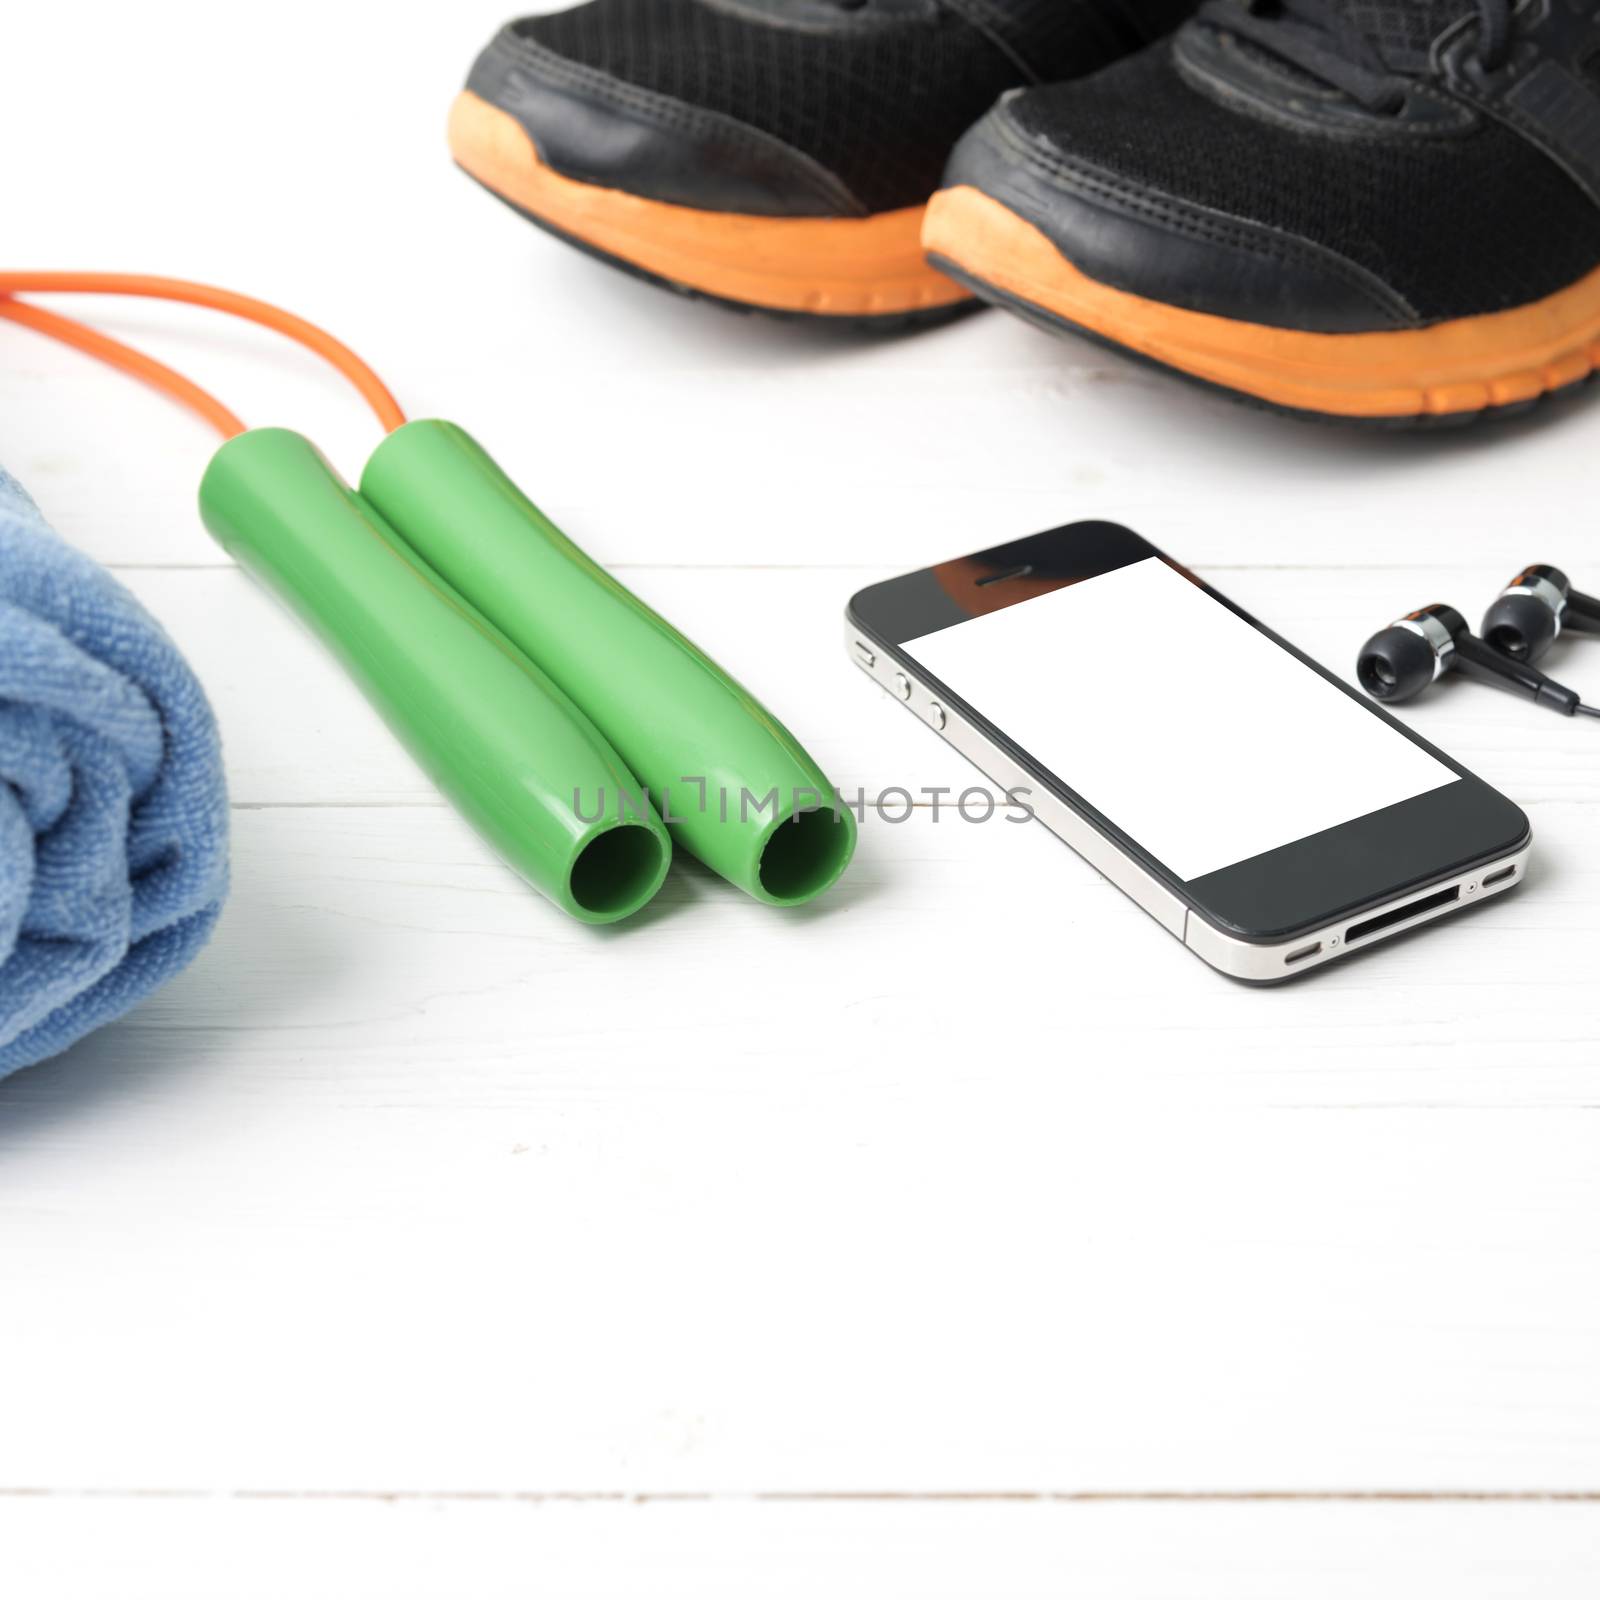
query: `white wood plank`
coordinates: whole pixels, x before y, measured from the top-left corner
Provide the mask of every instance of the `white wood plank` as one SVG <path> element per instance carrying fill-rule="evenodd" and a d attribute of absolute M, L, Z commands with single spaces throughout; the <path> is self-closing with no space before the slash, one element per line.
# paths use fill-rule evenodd
<path fill-rule="evenodd" d="M 298 623 L 236 570 L 123 571 L 122 578 L 175 636 L 211 693 L 223 724 L 233 796 L 238 803 L 434 803 L 437 795 L 320 646 Z M 839 786 L 874 795 L 891 786 L 963 788 L 981 782 L 974 770 L 867 680 L 846 658 L 841 630 L 844 606 L 856 589 L 890 571 L 757 572 L 650 567 L 627 570 L 625 579 L 747 683 L 807 743 Z M 1402 712 L 1428 736 L 1523 803 L 1600 799 L 1600 728 L 1542 713 L 1512 697 L 1454 681 Z M 1296 643 L 1347 674 L 1366 635 L 1411 606 L 1472 591 L 1472 572 L 1453 566 L 1443 575 L 1413 568 L 1389 573 L 1324 572 L 1311 577 L 1256 571 L 1201 572 Z M 1600 650 L 1564 642 L 1549 659 L 1549 668 L 1600 698 Z M 1151 648 L 1130 625 L 1129 649 Z"/>
<path fill-rule="evenodd" d="M 0 1501 L 0 1530 L 10 1574 L 33 1600 L 113 1593 L 125 1600 L 279 1600 L 290 1593 L 300 1600 L 520 1600 L 536 1594 L 587 1600 L 810 1600 L 819 1595 L 927 1600 L 1053 1600 L 1082 1593 L 1108 1600 L 1409 1600 L 1419 1595 L 1448 1595 L 1453 1600 L 1589 1600 L 1600 1580 L 1596 1508 L 1591 1505 L 1113 1505 L 877 1503 L 628 1505 L 534 1502 L 76 1501 Z"/>
<path fill-rule="evenodd" d="M 207 960 L 89 1053 L 89 1081 L 129 1068 L 154 1074 L 172 1052 L 258 1057 L 271 1083 L 285 1054 L 318 1063 L 296 1096 L 403 1065 L 418 1104 L 450 1096 L 453 1065 L 517 1077 L 527 1056 L 632 1073 L 643 1050 L 666 1073 L 689 1069 L 696 1083 L 749 1087 L 753 1062 L 810 1074 L 822 1057 L 872 1081 L 967 1093 L 1009 1082 L 1025 1102 L 1039 1076 L 1109 1106 L 1592 1105 L 1600 1063 L 1594 1014 L 1585 1006 L 1597 942 L 1595 869 L 1554 863 L 1581 860 L 1588 810 L 1551 803 L 1534 813 L 1549 860 L 1515 894 L 1287 987 L 1263 992 L 1219 979 L 1041 828 L 918 816 L 899 826 L 869 817 L 856 863 L 836 892 L 799 913 L 764 909 L 692 864 L 679 864 L 649 912 L 607 931 L 569 923 L 498 864 L 447 809 L 272 809 L 235 815 L 235 894 Z M 72 1103 L 83 1087 L 74 1071 L 53 1068 L 8 1092 Z M 219 1083 L 235 1094 L 251 1081 L 225 1076 Z"/>
<path fill-rule="evenodd" d="M 748 323 L 600 276 L 591 262 L 543 259 L 559 245 L 512 236 L 492 248 L 539 254 L 518 272 L 583 274 L 557 301 L 530 300 L 550 321 L 453 383 L 431 376 L 405 337 L 386 366 L 407 375 L 416 415 L 447 415 L 478 435 L 541 506 L 600 559 L 616 563 L 674 562 L 910 568 L 1083 517 L 1124 520 L 1188 563 L 1308 568 L 1470 565 L 1484 604 L 1523 563 L 1548 560 L 1581 574 L 1589 551 L 1584 508 L 1600 497 L 1600 466 L 1577 442 L 1591 419 L 1589 398 L 1467 441 L 1370 438 L 1265 416 L 1140 375 L 1119 383 L 1081 382 L 1085 362 L 1112 363 L 988 314 L 910 344 L 869 344 L 846 359 L 834 346 L 824 383 L 799 352 L 760 375 L 717 370 L 717 348 L 750 338 Z M 139 391 L 47 347 L 0 363 L 0 407 L 9 417 L 5 458 L 69 539 L 105 562 L 222 564 L 194 513 L 194 494 L 211 448 L 202 428 Z M 269 367 L 271 397 L 252 416 L 309 432 L 353 477 L 378 437 L 331 380 Z M 643 296 L 660 319 L 704 320 L 705 368 L 637 372 L 626 381 L 591 367 L 593 341 L 624 337 L 617 361 L 652 334 L 654 322 L 621 331 L 608 299 Z M 247 394 L 253 339 L 209 354 L 217 389 Z M 1005 352 L 1019 341 L 1057 360 L 1063 372 L 1041 380 L 1013 359 L 989 366 L 988 345 Z M 108 327 L 172 329 L 172 313 L 122 311 Z M 924 342 L 955 341 L 947 368 L 928 368 Z M 342 328 L 373 319 L 337 304 L 320 314 Z M 0 339 L 9 348 L 35 336 L 6 327 Z M 149 455 L 115 440 L 149 439 Z"/>
<path fill-rule="evenodd" d="M 12 1386 L 0 1443 L 0 1483 L 72 1487 L 581 1489 L 1590 1488 L 1600 1483 L 1600 1312 L 1591 1260 L 1600 1178 L 1587 1121 L 1536 1109 L 1594 1104 L 1599 1066 L 1590 1020 L 1558 998 L 1593 973 L 1593 878 L 1553 885 L 1322 980 L 1263 995 L 1218 980 L 1084 870 L 1069 895 L 1039 899 L 1041 876 L 1076 869 L 1036 828 L 875 830 L 849 890 L 801 917 L 775 915 L 688 874 L 637 927 L 600 935 L 563 923 L 488 862 L 449 812 L 278 810 L 239 816 L 237 893 L 207 960 L 124 1025 L 0 1088 L 0 1277 L 14 1306 L 0 1339 Z M 1581 931 L 1568 952 L 1550 948 L 1561 922 Z"/>

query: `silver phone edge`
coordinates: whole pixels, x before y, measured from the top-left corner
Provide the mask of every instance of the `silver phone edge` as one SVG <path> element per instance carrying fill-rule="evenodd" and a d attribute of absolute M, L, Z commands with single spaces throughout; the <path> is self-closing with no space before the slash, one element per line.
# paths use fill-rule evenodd
<path fill-rule="evenodd" d="M 1208 965 L 1227 976 L 1255 984 L 1279 982 L 1411 930 L 1516 887 L 1523 881 L 1531 840 L 1512 853 L 1496 857 L 1378 905 L 1272 945 L 1233 937 L 1194 913 L 1186 903 L 1055 793 L 1037 788 L 1038 780 L 957 711 L 938 702 L 902 661 L 865 636 L 857 623 L 846 617 L 846 649 L 856 666 L 1005 792 L 1025 791 L 1034 817 Z M 1428 899 L 1436 903 L 1413 917 L 1403 917 L 1351 944 L 1348 929 Z M 1436 897 L 1455 889 L 1455 897 L 1439 904 Z"/>

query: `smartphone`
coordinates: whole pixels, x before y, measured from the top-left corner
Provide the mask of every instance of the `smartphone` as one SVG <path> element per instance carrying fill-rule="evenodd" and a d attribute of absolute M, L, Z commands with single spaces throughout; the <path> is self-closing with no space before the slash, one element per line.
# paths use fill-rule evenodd
<path fill-rule="evenodd" d="M 847 610 L 847 648 L 858 665 L 1215 969 L 1248 982 L 1278 982 L 1510 889 L 1523 879 L 1532 834 L 1520 808 L 1127 528 L 1094 520 L 1065 526 L 872 586 L 855 595 Z"/>

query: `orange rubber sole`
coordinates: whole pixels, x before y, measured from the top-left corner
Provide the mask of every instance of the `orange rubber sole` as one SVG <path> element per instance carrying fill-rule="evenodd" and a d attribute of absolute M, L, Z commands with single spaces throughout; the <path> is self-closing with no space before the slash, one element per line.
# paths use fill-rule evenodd
<path fill-rule="evenodd" d="M 1344 418 L 1383 419 L 1462 416 L 1502 407 L 1520 406 L 1586 380 L 1600 365 L 1600 270 L 1536 304 L 1413 330 L 1336 335 L 1277 328 L 1187 310 L 1112 288 L 1085 275 L 1034 225 L 980 190 L 964 185 L 937 194 L 928 207 L 924 235 L 927 252 L 983 286 L 1184 374 L 1278 408 Z"/>
<path fill-rule="evenodd" d="M 450 147 L 456 162 L 474 178 L 521 211 L 583 245 L 626 266 L 695 293 L 764 310 L 827 317 L 863 318 L 903 316 L 958 305 L 970 299 L 970 294 L 927 264 L 921 242 L 924 206 L 855 219 L 781 218 L 699 211 L 569 179 L 545 165 L 527 131 L 514 117 L 466 90 L 454 101 L 449 124 Z"/>

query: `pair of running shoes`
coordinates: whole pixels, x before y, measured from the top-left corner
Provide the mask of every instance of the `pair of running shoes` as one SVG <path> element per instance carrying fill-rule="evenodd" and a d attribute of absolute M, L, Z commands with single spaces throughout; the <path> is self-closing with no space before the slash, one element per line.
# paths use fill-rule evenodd
<path fill-rule="evenodd" d="M 886 328 L 942 319 L 978 300 L 1005 307 L 1046 328 L 1087 335 L 1262 406 L 1320 416 L 1404 424 L 1513 413 L 1586 380 L 1600 364 L 1600 5 L 1591 0 L 957 0 L 594 0 L 507 25 L 480 56 L 450 118 L 456 162 L 528 218 L 591 253 L 673 289 L 759 311 Z"/>

